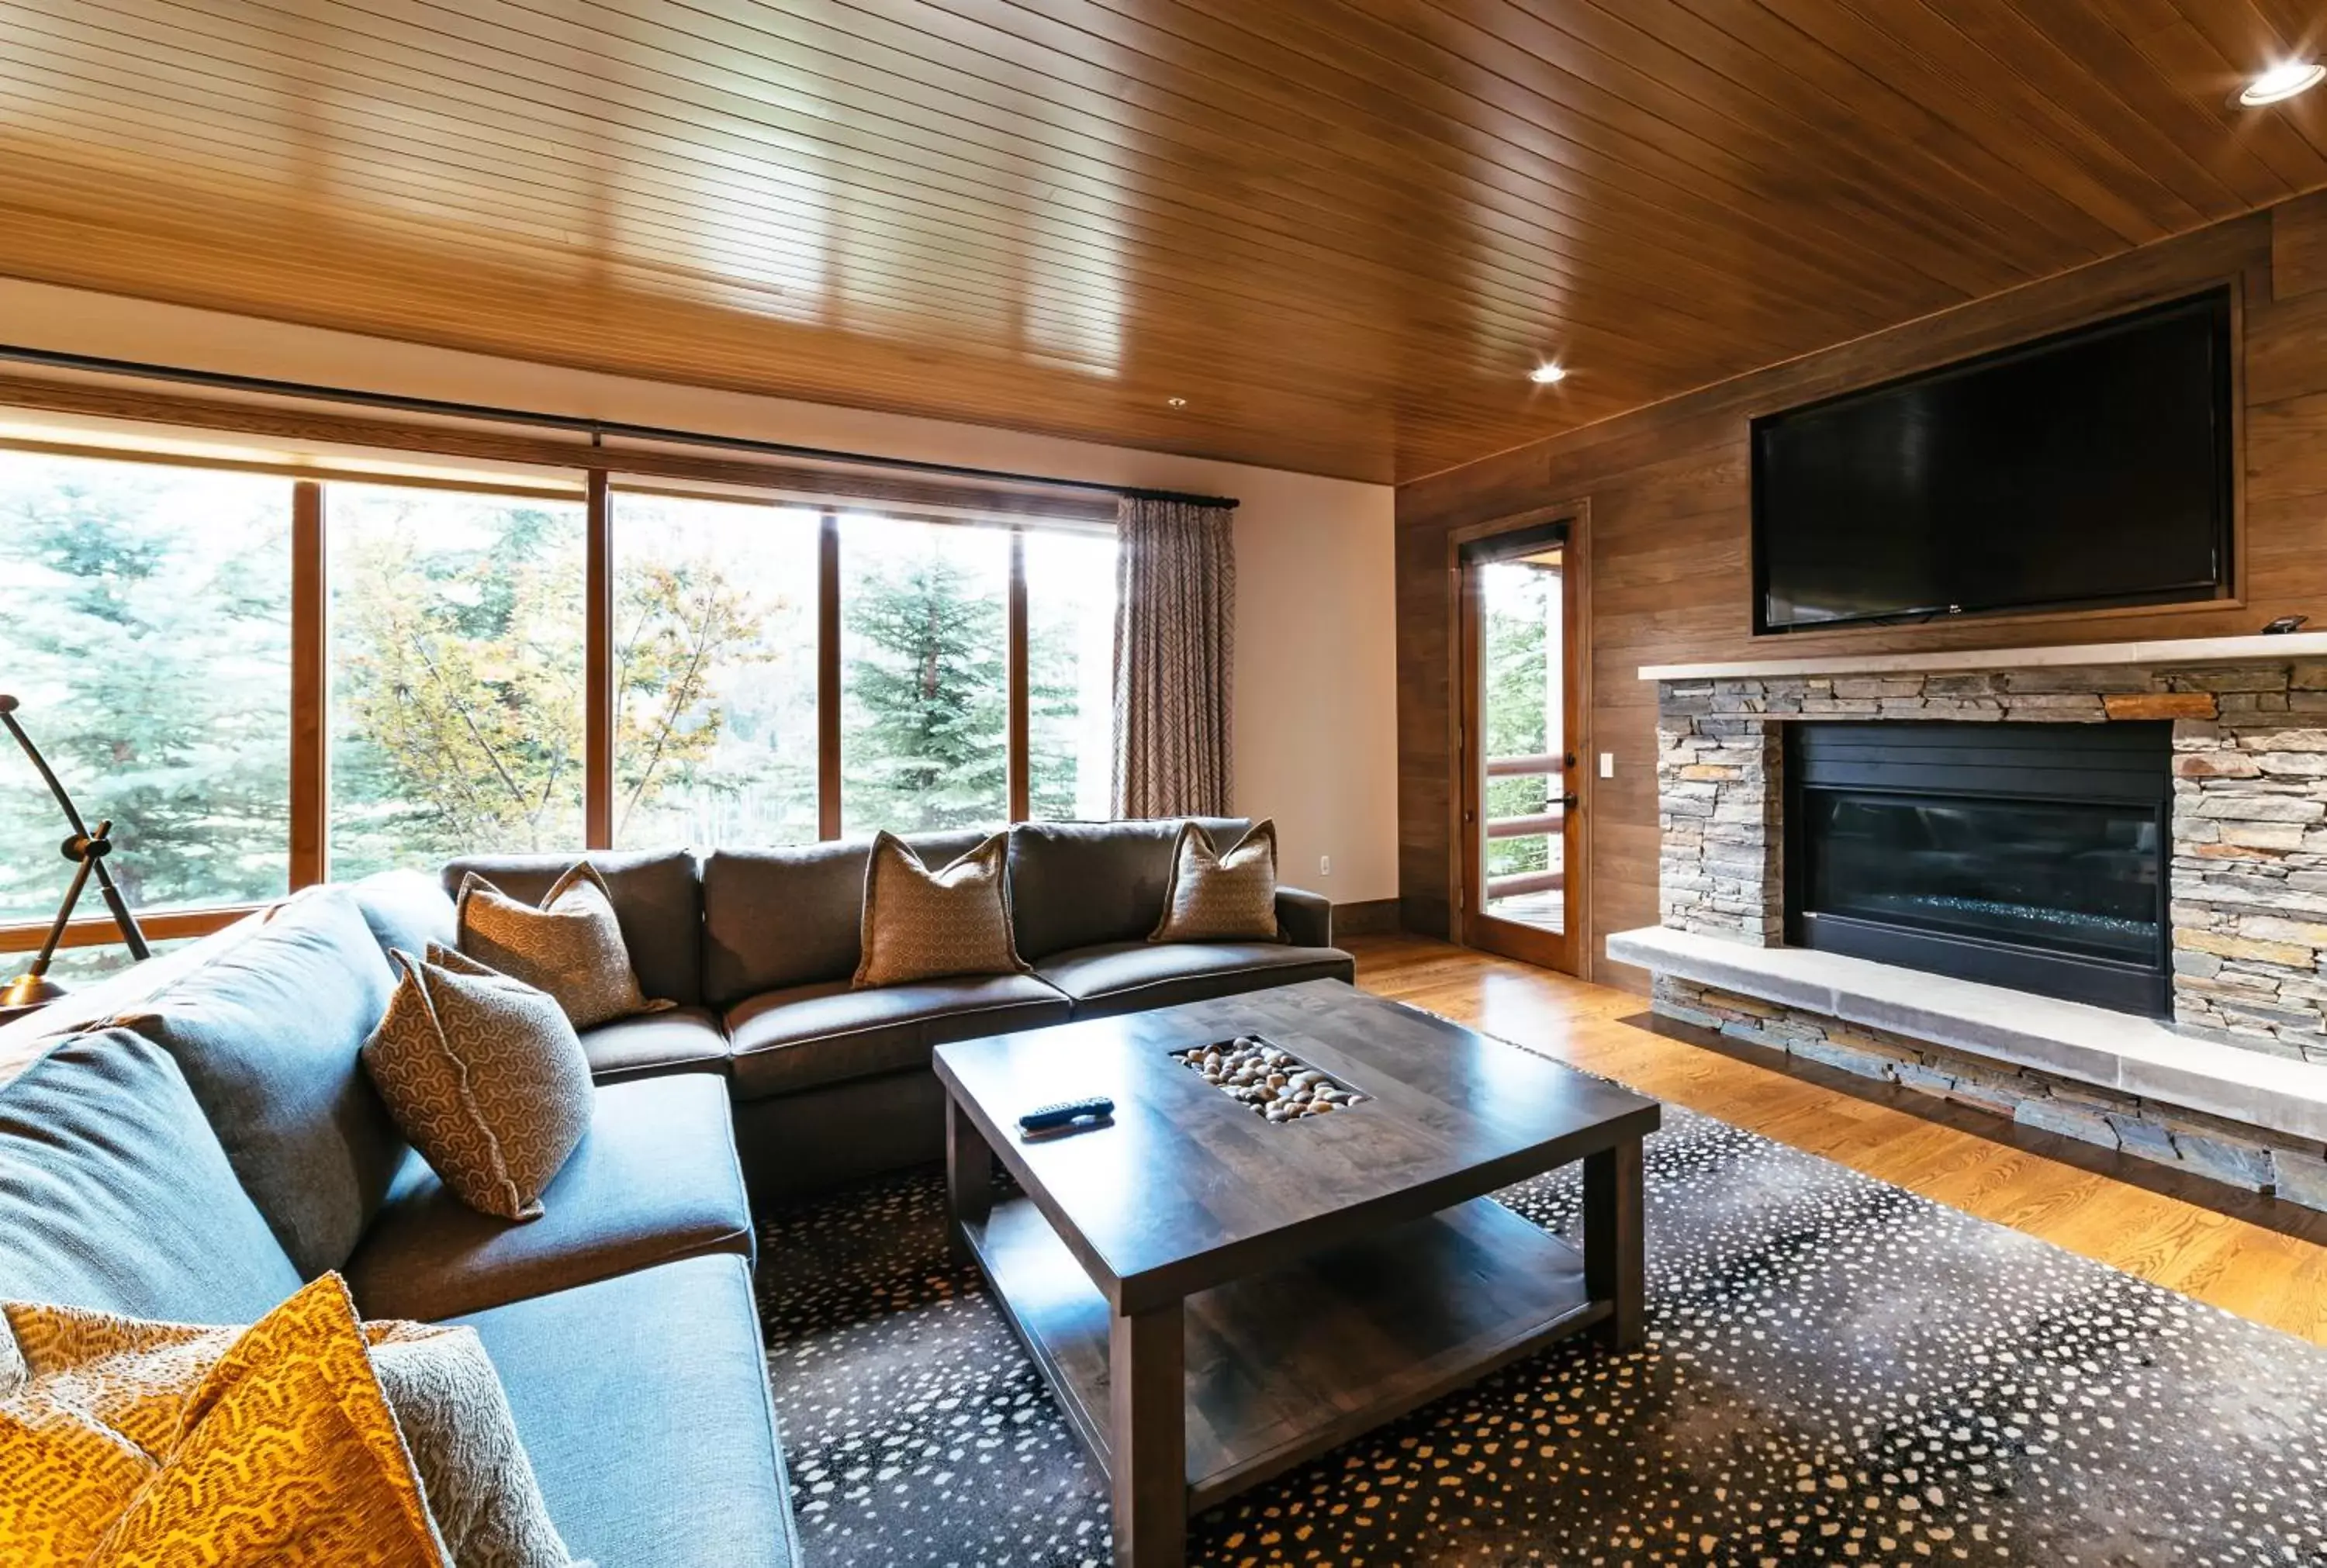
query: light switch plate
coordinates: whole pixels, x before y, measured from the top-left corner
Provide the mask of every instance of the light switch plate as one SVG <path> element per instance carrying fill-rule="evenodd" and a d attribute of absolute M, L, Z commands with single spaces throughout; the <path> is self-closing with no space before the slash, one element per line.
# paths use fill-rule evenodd
<path fill-rule="evenodd" d="M 1332 864 L 1330 855 L 1321 855 L 1319 863 L 1319 875 L 1323 876 L 1330 876 L 1332 873 Z"/>
<path fill-rule="evenodd" d="M 1601 752 L 1598 758 L 1598 776 L 1603 779 L 1611 779 L 1614 777 L 1615 766 L 1615 758 L 1612 752 Z"/>

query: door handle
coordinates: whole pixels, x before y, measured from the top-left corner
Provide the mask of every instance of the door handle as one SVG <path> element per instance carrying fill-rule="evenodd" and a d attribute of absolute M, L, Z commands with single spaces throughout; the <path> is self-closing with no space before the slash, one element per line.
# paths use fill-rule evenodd
<path fill-rule="evenodd" d="M 1580 806 L 1580 795 L 1569 793 L 1559 797 L 1559 803 L 1565 810 L 1573 811 Z"/>

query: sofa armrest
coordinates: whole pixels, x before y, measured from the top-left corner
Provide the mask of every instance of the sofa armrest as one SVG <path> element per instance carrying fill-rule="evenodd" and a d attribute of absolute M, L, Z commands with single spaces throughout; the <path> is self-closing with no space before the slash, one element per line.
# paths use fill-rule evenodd
<path fill-rule="evenodd" d="M 1327 948 L 1332 945 L 1332 917 L 1331 901 L 1322 894 L 1280 885 L 1276 895 L 1276 911 L 1280 926 L 1293 945 Z"/>

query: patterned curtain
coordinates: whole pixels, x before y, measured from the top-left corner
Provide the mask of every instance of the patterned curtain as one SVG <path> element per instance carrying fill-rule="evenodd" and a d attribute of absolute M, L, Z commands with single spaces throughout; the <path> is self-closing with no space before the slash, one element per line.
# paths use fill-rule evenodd
<path fill-rule="evenodd" d="M 1113 805 L 1119 818 L 1228 814 L 1230 796 L 1230 709 L 1235 590 L 1231 509 L 1126 495 L 1119 503 L 1117 602 L 1115 645 Z"/>

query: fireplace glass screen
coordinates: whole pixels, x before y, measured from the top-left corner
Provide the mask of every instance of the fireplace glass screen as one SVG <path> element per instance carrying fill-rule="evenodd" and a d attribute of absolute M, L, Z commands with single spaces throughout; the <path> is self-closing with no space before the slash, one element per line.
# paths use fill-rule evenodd
<path fill-rule="evenodd" d="M 1804 790 L 1809 842 L 1817 847 L 1808 870 L 1808 906 L 1823 913 L 2145 965 L 2157 948 L 2160 848 L 2154 811 L 2120 804 L 2098 805 L 1848 793 Z"/>
<path fill-rule="evenodd" d="M 2170 1005 L 2165 910 L 2172 801 L 2170 725 L 2158 722 L 1995 723 L 1883 721 L 1789 725 L 1786 762 L 1787 937 L 1792 943 L 2129 1012 L 2164 1015 Z"/>

